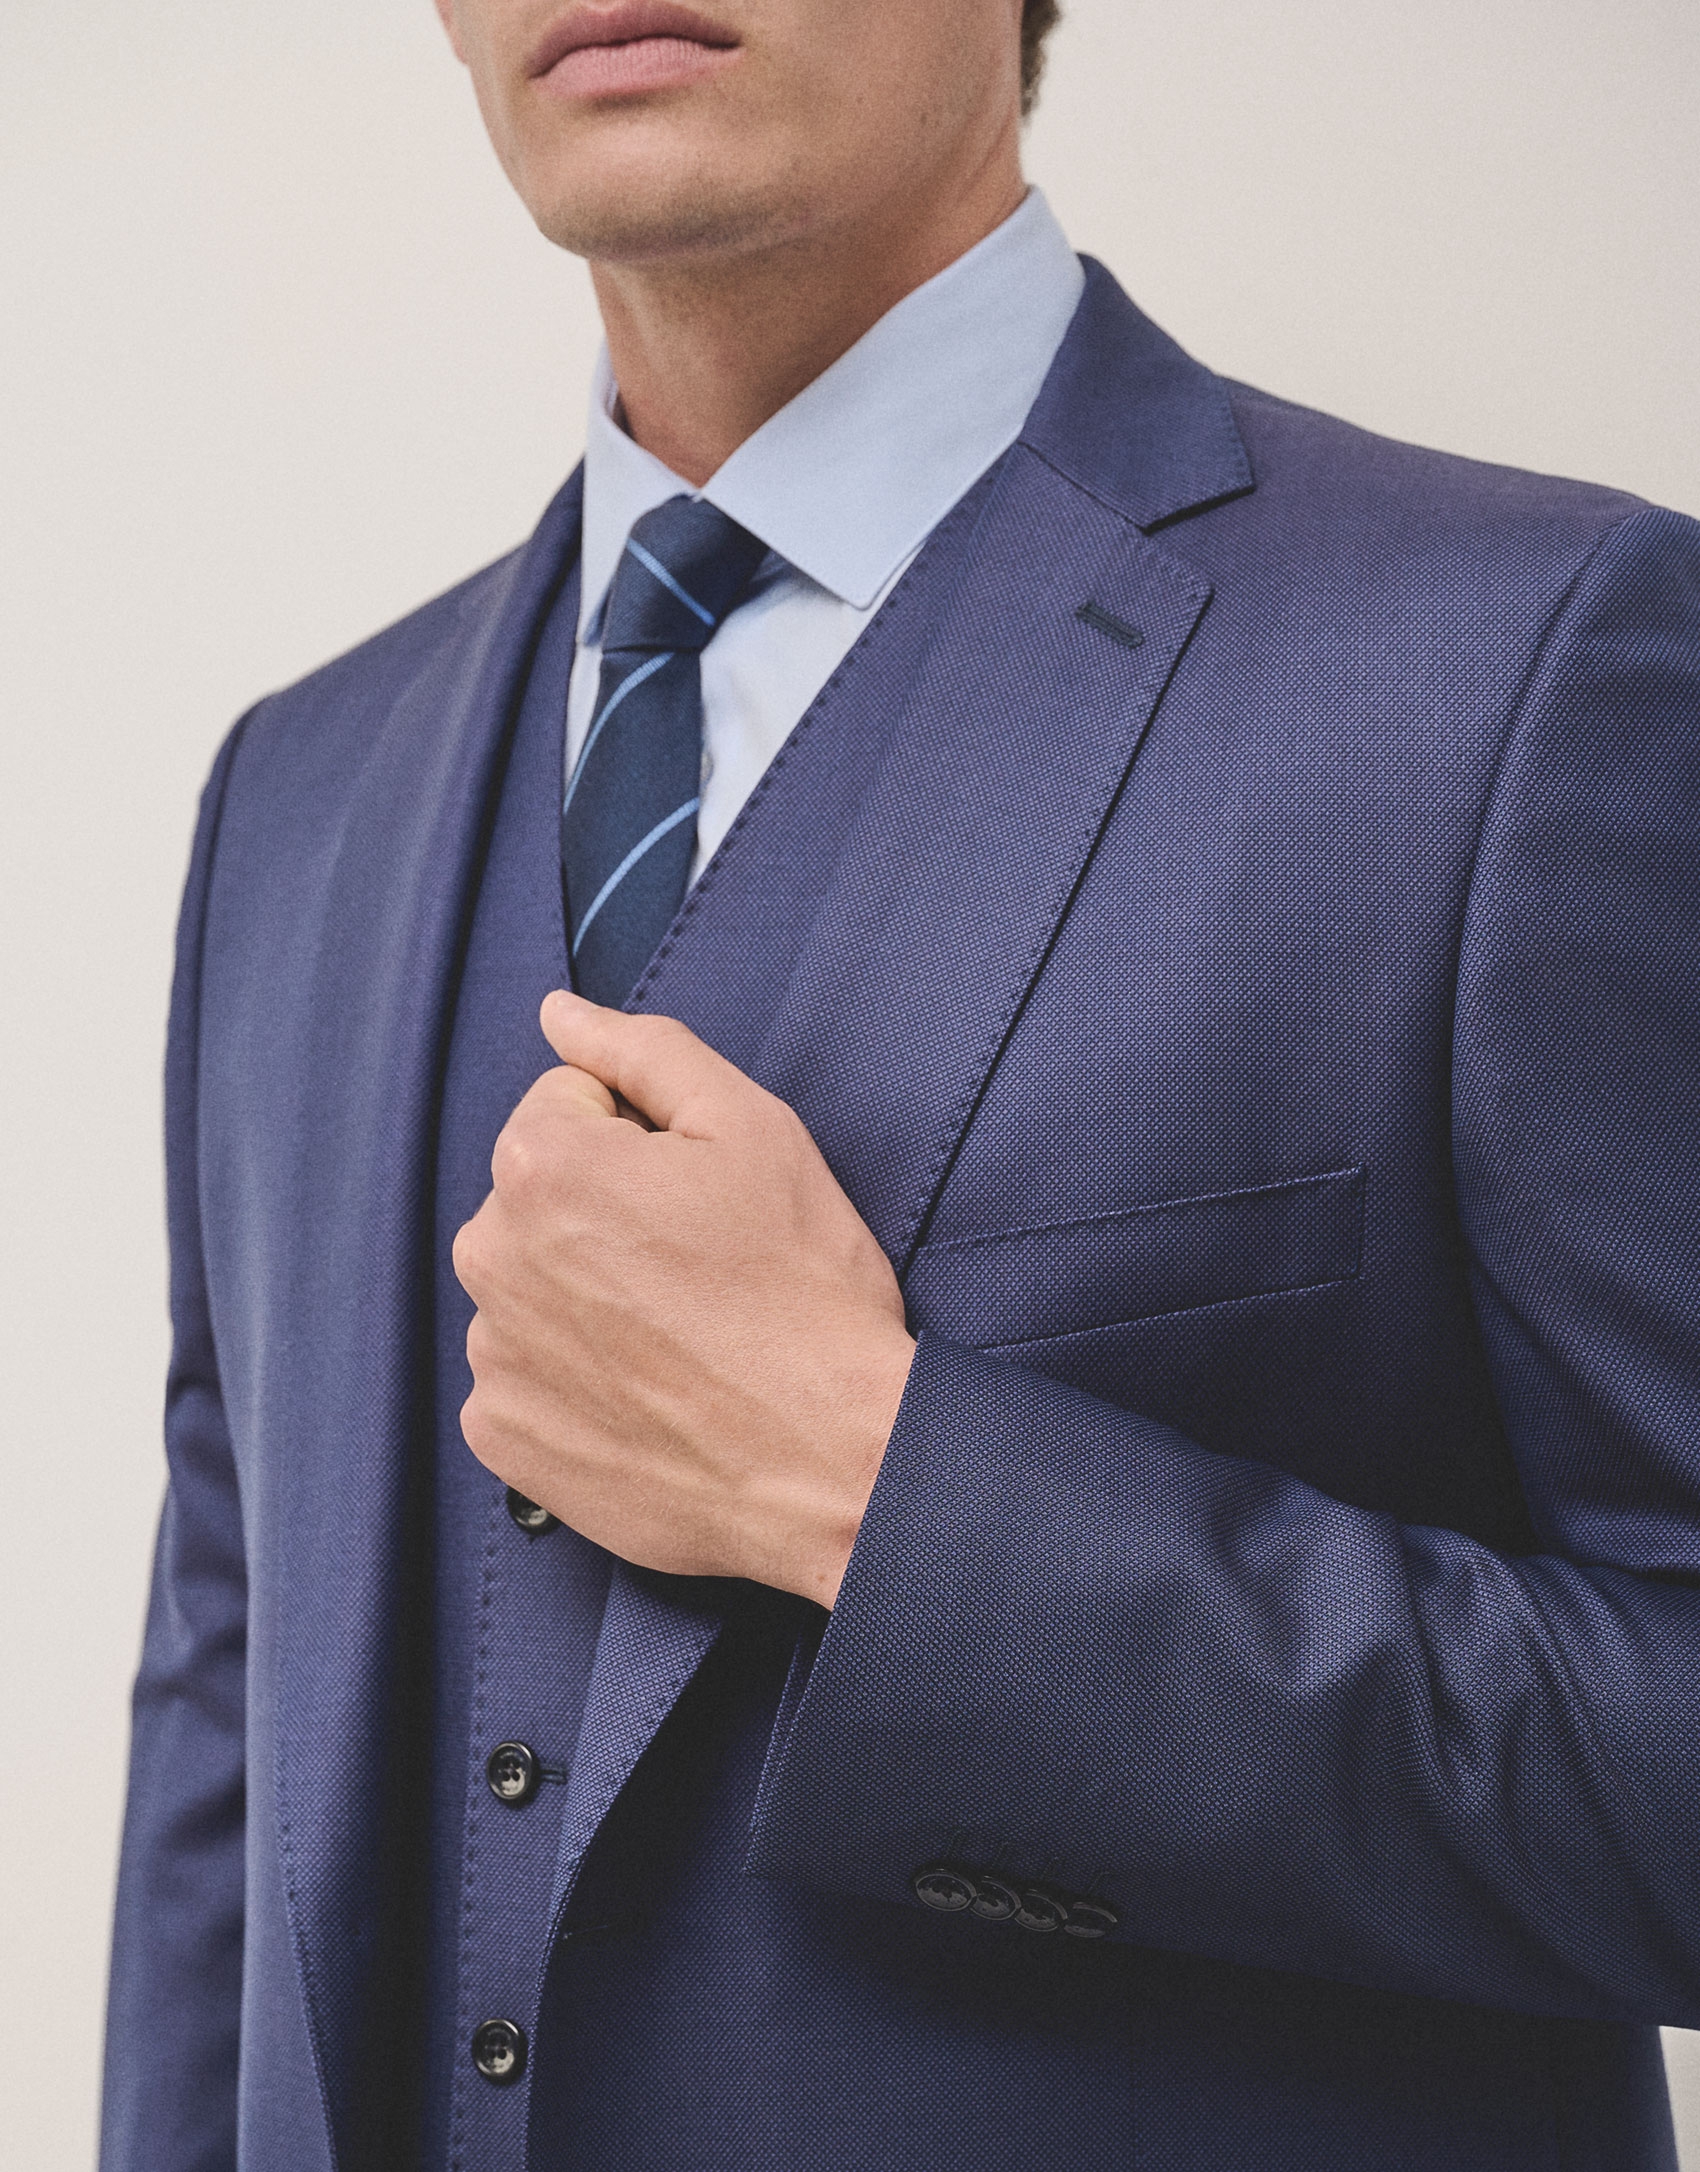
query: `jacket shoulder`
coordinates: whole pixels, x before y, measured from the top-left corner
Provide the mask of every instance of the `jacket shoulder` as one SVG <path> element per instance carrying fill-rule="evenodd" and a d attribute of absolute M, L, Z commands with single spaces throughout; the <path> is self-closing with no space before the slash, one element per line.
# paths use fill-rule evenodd
<path fill-rule="evenodd" d="M 1339 523 L 1361 543 L 1367 530 L 1397 536 L 1403 548 L 1425 533 L 1478 551 L 1564 545 L 1596 538 L 1648 508 L 1646 500 L 1621 490 L 1501 465 L 1403 442 L 1233 380 L 1223 381 L 1265 503 L 1303 504 Z"/>
<path fill-rule="evenodd" d="M 260 700 L 249 716 L 247 737 L 256 731 L 296 729 L 314 719 L 377 712 L 448 650 L 452 650 L 499 609 L 525 548 L 521 545 L 358 644 Z"/>
<path fill-rule="evenodd" d="M 1345 750 L 1366 791 L 1381 791 L 1390 765 L 1411 764 L 1426 808 L 1451 805 L 1472 837 L 1516 721 L 1542 667 L 1565 674 L 1601 622 L 1691 627 L 1700 622 L 1695 523 L 1629 493 L 1412 446 L 1243 385 L 1222 381 L 1255 481 L 1243 495 L 1168 526 L 1153 540 L 1213 586 L 1210 699 L 1239 704 L 1253 720 L 1299 715 L 1316 744 Z"/>

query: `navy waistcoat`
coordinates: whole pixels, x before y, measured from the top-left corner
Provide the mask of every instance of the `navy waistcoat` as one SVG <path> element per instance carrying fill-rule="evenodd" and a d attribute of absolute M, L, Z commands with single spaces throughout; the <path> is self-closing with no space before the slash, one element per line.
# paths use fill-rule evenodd
<path fill-rule="evenodd" d="M 452 1271 L 453 1237 L 488 1193 L 492 1146 L 512 1109 L 554 1059 L 537 1024 L 542 996 L 567 981 L 558 845 L 565 697 L 576 627 L 578 580 L 566 577 L 543 628 L 502 779 L 458 993 L 439 1128 L 434 1243 L 435 1392 L 431 1619 L 420 1627 L 433 1661 L 425 1989 L 422 2163 L 515 2161 L 515 2122 L 524 2112 L 519 2092 L 495 2090 L 471 2068 L 468 2038 L 483 2019 L 529 2012 L 554 1850 L 550 1827 L 559 1828 L 560 1783 L 548 1779 L 529 1803 L 511 1808 L 492 1795 L 483 1771 L 491 1749 L 506 1738 L 527 1742 L 549 1773 L 565 1771 L 574 1744 L 608 1579 L 608 1557 L 566 1528 L 533 1538 L 506 1515 L 505 1490 L 470 1455 L 458 1419 L 471 1385 L 464 1342 L 473 1307 Z"/>

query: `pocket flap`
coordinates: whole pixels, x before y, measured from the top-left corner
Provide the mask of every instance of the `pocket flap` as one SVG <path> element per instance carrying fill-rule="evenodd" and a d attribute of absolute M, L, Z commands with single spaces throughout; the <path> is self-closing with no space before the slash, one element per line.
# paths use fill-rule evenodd
<path fill-rule="evenodd" d="M 1307 1288 L 1356 1276 L 1361 1252 L 1365 1171 L 1360 1167 L 1234 1192 L 1144 1205 L 1113 1215 L 963 1238 L 924 1246 L 917 1252 L 904 1286 L 912 1324 L 982 1349 L 1029 1342 L 1246 1297 Z"/>

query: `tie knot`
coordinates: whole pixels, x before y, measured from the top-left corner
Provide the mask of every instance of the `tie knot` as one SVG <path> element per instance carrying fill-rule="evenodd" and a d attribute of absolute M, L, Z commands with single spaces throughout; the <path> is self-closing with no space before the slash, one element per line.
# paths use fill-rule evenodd
<path fill-rule="evenodd" d="M 604 654 L 620 651 L 700 651 L 740 599 L 766 551 L 760 540 L 710 503 L 680 495 L 643 516 L 633 526 L 609 591 L 602 646 Z"/>

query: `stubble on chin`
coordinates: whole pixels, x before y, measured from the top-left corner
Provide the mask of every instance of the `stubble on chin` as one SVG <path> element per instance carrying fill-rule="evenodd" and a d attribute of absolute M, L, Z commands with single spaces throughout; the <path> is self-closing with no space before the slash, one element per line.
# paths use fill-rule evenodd
<path fill-rule="evenodd" d="M 646 171 L 643 162 L 629 158 L 585 159 L 575 174 L 557 173 L 522 189 L 541 233 L 559 248 L 592 262 L 632 266 L 676 262 L 681 268 L 779 248 L 804 237 L 811 224 L 794 177 L 778 171 L 759 175 L 730 171 L 726 161 L 706 155 L 699 159 L 665 158 Z"/>

